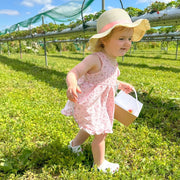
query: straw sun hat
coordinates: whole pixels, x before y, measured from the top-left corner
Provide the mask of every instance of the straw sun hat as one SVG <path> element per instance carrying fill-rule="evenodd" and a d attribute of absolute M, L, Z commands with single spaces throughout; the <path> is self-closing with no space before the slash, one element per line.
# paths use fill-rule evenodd
<path fill-rule="evenodd" d="M 105 37 L 106 36 L 116 27 L 120 26 L 134 29 L 133 33 L 132 40 L 136 42 L 141 40 L 147 30 L 150 29 L 150 25 L 148 20 L 146 19 L 140 19 L 134 22 L 132 22 L 130 17 L 126 11 L 122 9 L 116 8 L 118 9 L 113 9 L 106 11 L 98 18 L 97 23 L 97 34 L 93 35 L 90 39 L 89 41 L 89 45 L 90 49 L 94 49 L 95 46 L 99 38 Z"/>

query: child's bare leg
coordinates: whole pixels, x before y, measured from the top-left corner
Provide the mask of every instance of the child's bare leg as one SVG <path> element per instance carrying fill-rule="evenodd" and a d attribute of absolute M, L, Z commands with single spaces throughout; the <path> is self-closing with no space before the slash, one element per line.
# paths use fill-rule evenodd
<path fill-rule="evenodd" d="M 76 136 L 73 140 L 72 142 L 72 146 L 77 146 L 83 144 L 90 135 L 85 131 L 82 129 L 80 129 L 80 130 Z"/>
<path fill-rule="evenodd" d="M 103 163 L 105 154 L 105 142 L 106 134 L 102 134 L 100 135 L 96 135 L 95 134 L 94 139 L 92 143 L 92 151 L 94 160 L 94 164 L 98 166 L 99 166 Z"/>

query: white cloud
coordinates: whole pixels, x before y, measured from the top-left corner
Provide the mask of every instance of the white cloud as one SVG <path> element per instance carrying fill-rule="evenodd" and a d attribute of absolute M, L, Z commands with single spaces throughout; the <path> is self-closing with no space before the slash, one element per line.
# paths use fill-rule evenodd
<path fill-rule="evenodd" d="M 23 0 L 22 3 L 24 5 L 30 7 L 32 7 L 36 4 L 43 4 L 41 5 L 51 4 L 52 0 Z"/>
<path fill-rule="evenodd" d="M 84 17 L 85 15 L 94 14 L 98 12 L 94 11 L 93 10 L 90 5 L 86 10 L 86 11 L 83 12 Z"/>
<path fill-rule="evenodd" d="M 173 0 L 157 0 L 161 2 L 168 3 L 172 1 Z M 155 2 L 155 0 L 152 1 Z"/>
<path fill-rule="evenodd" d="M 149 1 L 147 0 L 139 0 L 135 3 L 139 4 L 142 3 L 147 3 Z"/>
<path fill-rule="evenodd" d="M 146 3 L 150 4 L 156 1 L 158 0 L 155 0 L 137 0 L 137 4 L 142 3 Z M 157 1 L 161 2 L 168 3 L 172 1 L 173 0 L 159 0 Z"/>
<path fill-rule="evenodd" d="M 0 14 L 13 15 L 19 15 L 19 12 L 15 10 L 5 9 L 1 10 L 0 9 Z"/>
<path fill-rule="evenodd" d="M 109 6 L 108 5 L 107 10 L 113 9 L 115 7 Z"/>
<path fill-rule="evenodd" d="M 22 3 L 24 5 L 29 7 L 33 7 L 34 5 L 32 2 L 24 0 Z"/>
<path fill-rule="evenodd" d="M 49 10 L 53 8 L 54 8 L 56 7 L 50 4 L 46 4 L 40 11 L 39 13 L 41 13 L 45 11 Z"/>

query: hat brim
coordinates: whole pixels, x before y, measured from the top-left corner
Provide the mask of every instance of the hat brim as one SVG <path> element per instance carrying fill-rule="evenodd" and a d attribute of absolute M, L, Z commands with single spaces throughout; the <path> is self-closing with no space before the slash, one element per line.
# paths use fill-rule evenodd
<path fill-rule="evenodd" d="M 116 27 L 122 26 L 123 27 L 132 28 L 134 29 L 132 39 L 132 41 L 136 42 L 141 40 L 144 35 L 146 32 L 146 31 L 150 29 L 150 25 L 148 20 L 146 19 L 140 19 L 132 23 L 126 24 L 117 24 L 110 28 L 104 32 L 96 34 L 91 37 L 89 41 L 89 45 L 90 49 L 94 47 L 92 46 L 95 46 L 98 40 L 98 39 L 102 38 L 106 36 Z"/>

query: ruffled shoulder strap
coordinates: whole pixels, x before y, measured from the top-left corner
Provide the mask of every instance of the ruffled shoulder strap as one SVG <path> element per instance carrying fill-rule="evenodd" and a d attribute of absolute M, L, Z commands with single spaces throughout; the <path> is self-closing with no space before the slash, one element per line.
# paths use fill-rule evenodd
<path fill-rule="evenodd" d="M 94 54 L 101 58 L 102 59 L 106 58 L 105 57 L 104 53 L 100 52 L 95 52 Z"/>
<path fill-rule="evenodd" d="M 101 52 L 96 52 L 93 54 L 98 56 L 100 61 L 101 61 L 102 67 L 106 61 L 105 62 L 105 58 L 106 56 Z"/>

